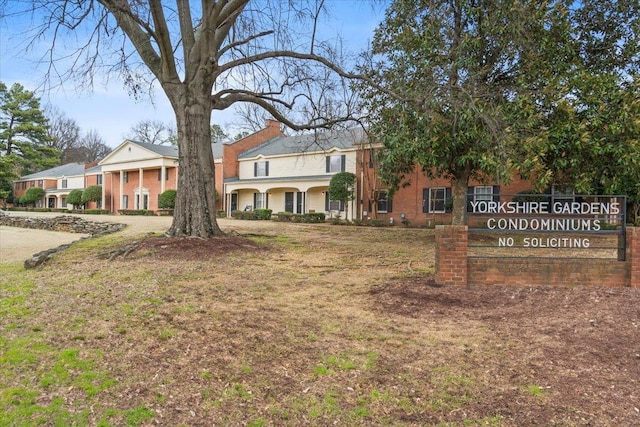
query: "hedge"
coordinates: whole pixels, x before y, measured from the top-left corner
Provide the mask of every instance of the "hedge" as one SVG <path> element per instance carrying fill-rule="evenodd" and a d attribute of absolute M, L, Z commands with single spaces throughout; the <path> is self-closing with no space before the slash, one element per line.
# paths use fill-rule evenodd
<path fill-rule="evenodd" d="M 118 210 L 118 213 L 122 215 L 129 215 L 148 216 L 154 216 L 155 212 L 151 210 L 140 210 L 124 209 L 120 209 L 122 210 Z"/>

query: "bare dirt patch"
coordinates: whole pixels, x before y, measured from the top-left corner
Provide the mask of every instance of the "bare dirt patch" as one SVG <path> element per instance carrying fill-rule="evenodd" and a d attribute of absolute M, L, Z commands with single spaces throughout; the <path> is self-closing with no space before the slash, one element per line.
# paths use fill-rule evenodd
<path fill-rule="evenodd" d="M 246 252 L 251 253 L 260 250 L 260 246 L 256 243 L 246 238 L 232 235 L 228 235 L 207 239 L 189 237 L 179 238 L 157 237 L 148 237 L 136 243 L 136 247 L 132 254 L 145 254 L 154 258 L 166 260 L 191 260 L 206 259 L 211 257 L 236 251 Z"/>

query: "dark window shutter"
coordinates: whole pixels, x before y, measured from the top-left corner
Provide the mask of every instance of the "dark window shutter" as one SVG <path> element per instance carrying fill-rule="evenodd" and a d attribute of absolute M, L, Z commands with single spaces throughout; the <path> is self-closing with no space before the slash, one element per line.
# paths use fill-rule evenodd
<path fill-rule="evenodd" d="M 257 162 L 254 162 L 254 177 L 257 177 Z M 255 203 L 254 204 L 255 206 Z"/>
<path fill-rule="evenodd" d="M 330 171 L 330 156 L 326 156 L 326 173 L 329 173 Z"/>
<path fill-rule="evenodd" d="M 428 213 L 429 211 L 429 189 L 427 188 L 423 188 L 423 193 L 422 208 L 422 212 L 424 213 Z"/>
<path fill-rule="evenodd" d="M 269 161 L 266 161 L 265 164 L 265 176 L 269 176 Z"/>
<path fill-rule="evenodd" d="M 341 172 L 345 172 L 346 168 L 346 155 L 341 155 Z"/>
<path fill-rule="evenodd" d="M 387 212 L 390 213 L 392 212 L 392 198 L 389 197 L 388 192 L 387 195 Z"/>
<path fill-rule="evenodd" d="M 257 208 L 256 207 L 257 197 L 257 193 L 253 193 L 253 209 Z"/>
<path fill-rule="evenodd" d="M 493 194 L 493 201 L 495 202 L 499 202 L 500 200 L 500 186 L 498 185 L 494 185 L 492 190 Z"/>
<path fill-rule="evenodd" d="M 474 200 L 474 186 L 468 186 L 466 201 L 465 205 L 467 206 L 467 212 L 469 212 L 471 211 L 471 207 L 470 203 Z"/>
<path fill-rule="evenodd" d="M 329 211 L 329 193 L 327 190 L 325 193 L 325 211 Z"/>

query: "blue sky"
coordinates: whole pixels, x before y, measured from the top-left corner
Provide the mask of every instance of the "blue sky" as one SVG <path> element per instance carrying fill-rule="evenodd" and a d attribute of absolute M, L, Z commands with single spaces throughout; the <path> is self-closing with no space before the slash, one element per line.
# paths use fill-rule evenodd
<path fill-rule="evenodd" d="M 115 147 L 120 144 L 132 126 L 142 120 L 158 120 L 168 123 L 174 123 L 173 111 L 161 90 L 156 90 L 153 103 L 148 99 L 138 101 L 129 96 L 121 81 L 116 76 L 112 76 L 107 84 L 97 79 L 92 90 L 77 92 L 75 85 L 71 82 L 65 83 L 62 87 L 45 91 L 39 88 L 48 64 L 37 63 L 48 46 L 46 39 L 41 42 L 42 50 L 25 51 L 23 30 L 24 21 L 13 19 L 4 19 L 0 24 L 0 80 L 9 86 L 17 82 L 29 90 L 36 91 L 43 105 L 48 104 L 55 106 L 77 122 L 84 134 L 95 129 L 109 147 Z M 331 10 L 331 16 L 326 21 L 324 31 L 328 34 L 340 34 L 349 49 L 356 51 L 364 47 L 371 38 L 374 29 L 383 16 L 384 10 L 379 4 L 373 8 L 370 0 L 326 0 L 327 7 Z M 227 110 L 222 112 L 214 111 L 213 121 L 228 130 L 235 121 L 233 111 Z"/>

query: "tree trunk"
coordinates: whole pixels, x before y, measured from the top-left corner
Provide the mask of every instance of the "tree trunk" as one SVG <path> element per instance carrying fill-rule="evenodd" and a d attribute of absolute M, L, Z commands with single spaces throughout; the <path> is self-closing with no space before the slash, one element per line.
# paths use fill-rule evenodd
<path fill-rule="evenodd" d="M 459 176 L 453 177 L 451 181 L 453 186 L 452 191 L 453 204 L 452 211 L 452 218 L 451 225 L 466 225 L 467 197 L 467 192 L 470 172 L 466 171 Z"/>
<path fill-rule="evenodd" d="M 178 181 L 174 216 L 172 225 L 166 234 L 172 237 L 190 236 L 194 237 L 209 238 L 224 234 L 217 224 L 216 214 L 214 161 L 211 146 L 210 126 L 211 108 L 208 96 L 187 95 L 180 97 L 179 102 L 173 101 L 177 124 L 179 156 Z"/>

